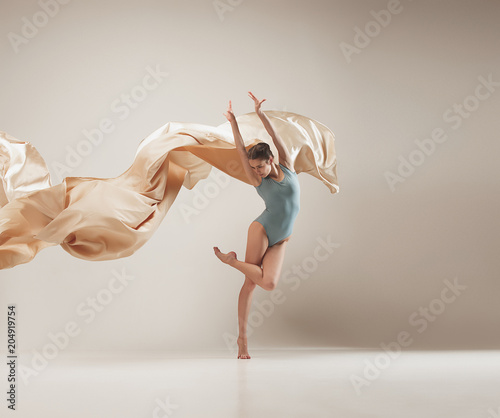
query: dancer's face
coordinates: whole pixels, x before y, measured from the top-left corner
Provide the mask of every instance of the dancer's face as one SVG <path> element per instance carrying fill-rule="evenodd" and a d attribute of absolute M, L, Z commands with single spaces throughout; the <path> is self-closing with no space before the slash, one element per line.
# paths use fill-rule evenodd
<path fill-rule="evenodd" d="M 249 162 L 251 166 L 258 175 L 262 177 L 267 177 L 269 174 L 271 170 L 272 159 L 268 160 L 260 159 L 250 159 Z"/>

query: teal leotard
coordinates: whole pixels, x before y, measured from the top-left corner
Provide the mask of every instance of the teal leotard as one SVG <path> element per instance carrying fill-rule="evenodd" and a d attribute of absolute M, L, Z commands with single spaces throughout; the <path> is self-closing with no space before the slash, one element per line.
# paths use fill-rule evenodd
<path fill-rule="evenodd" d="M 263 225 L 269 241 L 268 245 L 271 246 L 291 235 L 295 219 L 300 209 L 300 188 L 298 180 L 297 173 L 291 171 L 280 163 L 279 165 L 284 173 L 284 178 L 280 183 L 268 176 L 262 179 L 261 185 L 256 186 L 257 193 L 263 198 L 267 208 L 255 220 Z"/>

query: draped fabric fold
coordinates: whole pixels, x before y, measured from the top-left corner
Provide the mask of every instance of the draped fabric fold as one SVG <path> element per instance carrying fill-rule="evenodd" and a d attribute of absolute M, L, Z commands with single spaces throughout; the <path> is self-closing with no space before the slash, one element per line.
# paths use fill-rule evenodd
<path fill-rule="evenodd" d="M 0 130 L 0 270 L 31 261 L 41 249 L 58 244 L 70 254 L 78 258 L 95 261 L 115 259 L 130 256 L 149 240 L 174 202 L 182 186 L 191 189 L 201 180 L 207 178 L 214 167 L 243 182 L 250 184 L 237 151 L 229 122 L 216 127 L 192 123 L 168 122 L 140 142 L 132 165 L 116 178 L 67 177 L 58 185 L 52 186 L 47 165 L 31 142 L 22 142 Z M 295 171 L 308 173 L 323 182 L 333 194 L 338 192 L 334 135 L 325 125 L 301 115 L 283 111 L 265 111 L 276 131 L 280 135 L 291 155 Z M 236 117 L 247 150 L 260 141 L 266 141 L 270 146 L 277 161 L 279 155 L 256 112 Z"/>

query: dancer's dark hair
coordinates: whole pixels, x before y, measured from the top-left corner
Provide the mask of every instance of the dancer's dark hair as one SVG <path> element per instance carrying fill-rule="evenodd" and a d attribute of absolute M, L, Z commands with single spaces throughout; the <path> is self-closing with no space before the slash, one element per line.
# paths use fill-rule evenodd
<path fill-rule="evenodd" d="M 255 159 L 264 160 L 269 161 L 270 157 L 274 157 L 269 145 L 265 142 L 260 142 L 249 149 L 247 155 L 250 160 Z"/>

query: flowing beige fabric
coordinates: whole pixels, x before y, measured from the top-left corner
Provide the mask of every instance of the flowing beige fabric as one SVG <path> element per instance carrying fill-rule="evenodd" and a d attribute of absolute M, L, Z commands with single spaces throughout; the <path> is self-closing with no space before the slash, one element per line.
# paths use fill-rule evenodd
<path fill-rule="evenodd" d="M 0 190 L 0 269 L 10 268 L 33 259 L 38 252 L 48 246 L 58 245 L 75 257 L 94 261 L 115 259 L 130 256 L 150 238 L 169 210 L 182 186 L 191 189 L 201 180 L 209 176 L 212 166 L 239 180 L 250 185 L 235 146 L 229 121 L 217 127 L 191 123 L 168 122 L 141 141 L 130 169 L 115 178 L 67 177 L 58 185 L 52 186 L 49 171 L 43 159 L 31 143 L 19 141 L 0 130 L 0 167 L 2 180 Z M 333 133 L 323 124 L 301 115 L 282 111 L 265 111 L 274 128 L 283 139 L 291 155 L 296 173 L 305 172 L 319 179 L 334 193 L 339 191 L 336 172 L 336 158 Z M 250 113 L 236 117 L 247 150 L 261 140 L 270 145 L 276 160 L 279 154 L 256 113 Z"/>

